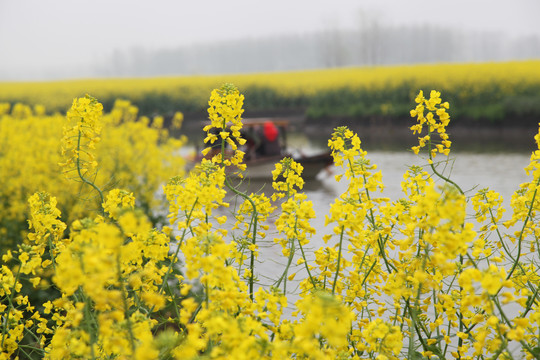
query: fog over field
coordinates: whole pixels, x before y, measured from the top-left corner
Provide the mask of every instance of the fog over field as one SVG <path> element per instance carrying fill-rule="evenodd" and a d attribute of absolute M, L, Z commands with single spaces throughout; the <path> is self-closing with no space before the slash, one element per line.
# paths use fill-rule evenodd
<path fill-rule="evenodd" d="M 117 50 L 105 61 L 100 64 L 95 64 L 93 71 L 99 76 L 141 76 L 239 73 L 296 70 L 326 68 L 349 66 L 409 64 L 419 63 L 503 61 L 540 58 L 540 36 L 533 36 L 515 39 L 508 38 L 500 34 L 480 31 L 471 33 L 430 26 L 416 27 L 384 27 L 375 25 L 360 31 L 344 31 L 332 30 L 303 35 L 266 37 L 255 40 L 246 39 L 149 51 L 139 47 L 121 51 Z"/>
<path fill-rule="evenodd" d="M 347 66 L 448 62 L 498 61 L 540 58 L 540 26 L 536 18 L 540 11 L 540 2 L 536 0 L 493 1 L 479 0 L 428 1 L 424 0 L 342 0 L 315 2 L 304 0 L 279 0 L 264 2 L 246 0 L 216 1 L 188 1 L 158 0 L 153 1 L 99 0 L 90 2 L 61 0 L 40 1 L 36 0 L 14 1 L 0 0 L 0 80 L 41 80 L 94 77 L 119 77 L 235 73 L 293 70 Z"/>

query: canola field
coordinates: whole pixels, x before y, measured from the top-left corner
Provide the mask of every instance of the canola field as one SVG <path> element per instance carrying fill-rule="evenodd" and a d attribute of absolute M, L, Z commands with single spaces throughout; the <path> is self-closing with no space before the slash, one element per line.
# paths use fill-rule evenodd
<path fill-rule="evenodd" d="M 416 89 L 439 89 L 453 105 L 453 116 L 455 121 L 468 120 L 493 122 L 508 121 L 530 121 L 540 115 L 540 60 L 515 62 L 419 65 L 378 67 L 347 68 L 293 72 L 211 76 L 193 76 L 131 79 L 96 79 L 42 82 L 22 82 L 0 83 L 0 103 L 21 103 L 32 106 L 42 105 L 47 113 L 64 112 L 73 98 L 83 96 L 87 93 L 99 98 L 106 111 L 111 110 L 116 99 L 130 100 L 143 115 L 166 114 L 182 111 L 189 118 L 191 114 L 204 117 L 209 92 L 224 83 L 230 82 L 236 84 L 246 96 L 245 108 L 247 117 L 254 113 L 277 109 L 301 112 L 314 121 L 331 117 L 365 118 L 372 116 L 400 117 L 406 112 L 416 94 Z"/>
<path fill-rule="evenodd" d="M 186 173 L 180 151 L 182 140 L 171 139 L 161 116 L 145 117 L 129 102 L 117 101 L 109 113 L 94 96 L 76 97 L 66 109 L 66 115 L 45 115 L 43 108 L 18 105 L 0 115 L 0 360 L 9 359 L 377 359 L 536 359 L 540 358 L 540 132 L 534 138 L 538 146 L 526 167 L 527 181 L 517 187 L 506 209 L 500 194 L 486 188 L 466 193 L 452 178 L 447 156 L 451 151 L 452 104 L 438 91 L 416 92 L 408 109 L 409 127 L 419 141 L 411 150 L 423 159 L 424 166 L 411 166 L 404 172 L 400 199 L 385 197 L 383 175 L 363 148 L 361 138 L 347 127 L 337 127 L 327 142 L 337 170 L 336 181 L 346 184 L 344 192 L 335 198 L 327 214 L 318 214 L 303 190 L 302 165 L 287 157 L 277 163 L 272 174 L 272 195 L 241 192 L 226 169 L 245 170 L 242 131 L 245 96 L 230 83 L 209 92 L 206 157 Z M 273 280 L 259 277 L 260 244 L 268 238 L 278 259 Z M 317 215 L 326 217 L 324 230 L 315 230 L 310 224 Z M 183 116 L 176 114 L 172 125 L 180 126 Z M 312 239 L 324 245 L 314 250 Z M 222 149 L 214 154 L 209 147 Z"/>

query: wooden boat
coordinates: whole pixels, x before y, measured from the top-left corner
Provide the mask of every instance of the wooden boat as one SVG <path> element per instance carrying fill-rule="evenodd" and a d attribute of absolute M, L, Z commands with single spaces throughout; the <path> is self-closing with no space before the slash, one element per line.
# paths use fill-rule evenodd
<path fill-rule="evenodd" d="M 319 173 L 328 168 L 334 163 L 330 151 L 318 153 L 313 155 L 297 154 L 293 154 L 288 150 L 287 137 L 288 128 L 290 124 L 288 120 L 283 119 L 265 118 L 256 118 L 252 119 L 243 119 L 243 130 L 248 132 L 259 126 L 263 125 L 267 122 L 272 122 L 279 130 L 281 150 L 279 155 L 256 155 L 248 149 L 245 149 L 246 154 L 244 163 L 247 165 L 247 169 L 242 173 L 244 177 L 251 180 L 262 181 L 272 179 L 272 172 L 275 168 L 275 164 L 285 157 L 289 157 L 303 166 L 302 178 L 306 181 L 316 178 Z M 235 174 L 239 169 L 233 168 L 228 173 Z"/>
<path fill-rule="evenodd" d="M 272 179 L 272 171 L 275 170 L 275 164 L 285 157 L 291 157 L 296 162 L 301 164 L 303 168 L 302 177 L 305 181 L 315 179 L 319 173 L 333 164 L 333 159 L 330 152 L 313 155 L 292 156 L 287 154 L 275 156 L 264 157 L 245 161 L 247 167 L 243 174 L 245 178 L 259 181 Z"/>

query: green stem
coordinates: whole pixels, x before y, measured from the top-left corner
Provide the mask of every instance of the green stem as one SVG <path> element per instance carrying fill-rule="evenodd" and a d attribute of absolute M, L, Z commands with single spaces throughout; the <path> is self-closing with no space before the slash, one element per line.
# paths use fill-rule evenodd
<path fill-rule="evenodd" d="M 489 207 L 489 212 L 491 220 L 491 224 L 492 224 L 496 226 L 496 230 L 497 236 L 501 245 L 505 251 L 506 254 L 512 258 L 510 251 L 506 246 L 505 242 L 503 241 L 503 237 L 495 220 L 495 216 L 494 216 L 492 207 Z M 488 200 L 486 195 L 485 192 L 483 195 L 483 199 L 487 202 L 489 201 Z"/>
<path fill-rule="evenodd" d="M 94 329 L 90 321 L 92 317 L 91 306 L 90 299 L 86 296 L 83 293 L 84 301 L 84 310 L 86 321 L 85 320 L 86 332 L 87 330 L 89 337 L 90 335 L 90 350 L 92 359 L 96 359 L 95 355 L 94 344 L 97 338 L 96 329 Z M 82 290 L 81 288 L 81 292 L 82 294 Z"/>
<path fill-rule="evenodd" d="M 81 132 L 80 129 L 78 133 L 77 146 L 77 151 L 76 166 L 78 175 L 82 182 L 89 185 L 97 191 L 100 197 L 100 200 L 101 214 L 104 215 L 104 207 L 103 209 L 104 197 L 102 191 L 92 182 L 86 179 L 81 172 L 80 156 L 81 144 Z"/>
<path fill-rule="evenodd" d="M 171 270 L 174 265 L 178 260 L 178 256 L 181 245 L 187 231 L 187 226 L 183 231 L 181 238 L 174 255 L 171 260 L 163 279 L 163 281 L 160 288 L 158 293 L 161 294 L 168 279 L 171 273 Z M 186 224 L 189 224 L 192 214 L 197 203 L 198 202 L 198 198 L 196 198 L 193 205 L 192 206 L 186 220 Z"/>
<path fill-rule="evenodd" d="M 75 302 L 79 302 L 84 303 L 84 325 L 88 334 L 90 338 L 90 348 L 92 359 L 95 359 L 94 343 L 97 341 L 97 327 L 98 329 L 97 321 L 95 315 L 92 311 L 91 306 L 92 306 L 90 298 L 86 296 L 81 285 L 73 295 Z M 78 259 L 83 273 L 86 273 L 85 269 L 85 265 L 81 255 L 80 254 Z M 77 295 L 80 294 L 80 297 Z"/>
<path fill-rule="evenodd" d="M 343 238 L 344 230 L 344 226 L 342 226 L 340 236 L 339 246 L 338 251 L 338 255 L 336 271 L 332 288 L 332 295 L 336 294 L 335 293 L 335 290 L 337 283 L 338 276 L 340 271 L 341 260 L 342 250 Z"/>
<path fill-rule="evenodd" d="M 285 295 L 286 293 L 286 282 L 288 271 L 294 257 L 295 252 L 295 240 L 297 240 L 293 238 L 289 240 L 290 246 L 290 251 L 286 267 L 283 273 L 276 283 L 275 286 L 277 289 L 280 286 L 282 281 L 284 282 L 284 286 L 283 290 Z"/>
<path fill-rule="evenodd" d="M 13 297 L 15 293 L 16 284 L 18 283 L 22 266 L 19 266 L 19 268 L 15 277 L 14 282 L 9 295 L 7 298 L 8 300 L 7 314 L 4 321 L 4 326 L 2 326 L 2 340 L 0 344 L 0 349 L 3 349 L 5 341 L 5 338 L 7 334 L 8 327 L 10 315 L 11 312 L 9 310 L 12 308 L 14 308 L 13 303 Z"/>
<path fill-rule="evenodd" d="M 414 332 L 411 332 L 411 336 L 410 347 L 414 341 L 414 333 L 418 334 L 419 340 L 424 350 L 424 351 L 428 351 L 428 347 L 426 342 L 425 341 L 422 336 L 421 330 L 418 325 L 416 310 L 412 308 L 408 299 L 405 300 L 405 305 L 407 308 L 410 315 L 411 321 L 413 326 Z"/>
<path fill-rule="evenodd" d="M 314 279 L 310 271 L 308 264 L 303 247 L 300 241 L 299 240 L 299 245 L 306 270 L 308 274 L 310 280 L 312 284 L 313 288 L 316 288 L 316 284 Z"/>
<path fill-rule="evenodd" d="M 438 177 L 446 182 L 451 184 L 463 195 L 465 194 L 464 193 L 462 189 L 453 181 L 448 178 L 437 171 L 433 163 L 433 159 L 432 152 L 431 153 L 432 147 L 431 136 L 432 132 L 430 130 L 428 133 L 429 137 L 428 146 L 428 151 L 430 163 L 429 164 L 434 174 L 438 176 Z"/>
<path fill-rule="evenodd" d="M 448 183 L 452 184 L 460 193 L 460 194 L 464 195 L 464 193 L 462 189 L 453 181 L 443 175 L 437 171 L 433 163 L 434 162 L 430 163 L 430 166 L 435 175 L 436 175 L 443 180 Z M 430 160 L 432 160 L 431 155 L 430 156 Z"/>
<path fill-rule="evenodd" d="M 527 215 L 524 221 L 520 235 L 518 239 L 518 252 L 516 258 L 512 267 L 507 276 L 507 280 L 510 279 L 513 273 L 518 265 L 521 254 L 522 242 L 525 230 L 530 218 L 531 218 L 538 187 L 540 184 L 540 178 L 539 178 L 536 183 L 535 189 L 531 200 Z"/>
<path fill-rule="evenodd" d="M 136 349 L 135 341 L 135 337 L 133 331 L 133 326 L 131 322 L 129 311 L 129 306 L 127 300 L 127 294 L 126 290 L 122 276 L 122 272 L 120 264 L 120 256 L 118 253 L 116 262 L 117 264 L 117 273 L 119 284 L 121 289 L 123 306 L 124 308 L 124 314 L 126 321 L 129 338 L 132 355 L 134 357 Z"/>
<path fill-rule="evenodd" d="M 230 183 L 228 177 L 225 177 L 225 186 L 232 191 L 237 195 L 242 197 L 250 203 L 253 209 L 251 221 L 253 225 L 252 238 L 252 244 L 256 246 L 256 241 L 258 221 L 258 215 L 257 208 L 255 202 L 251 198 L 251 197 L 233 187 Z M 251 301 L 254 301 L 254 293 L 255 259 L 255 250 L 251 250 L 250 259 L 250 268 L 251 272 L 249 280 L 249 294 Z M 225 167 L 224 161 L 225 159 L 225 139 L 221 139 L 221 166 Z M 222 128 L 225 129 L 226 127 L 226 122 L 227 121 L 223 120 Z"/>
<path fill-rule="evenodd" d="M 498 309 L 503 321 L 507 324 L 506 325 L 512 328 L 512 326 L 511 322 L 508 318 L 503 310 L 501 305 L 496 297 L 492 297 L 492 302 L 496 305 L 497 309 Z M 520 344 L 533 356 L 537 357 L 538 359 L 538 355 L 535 355 L 534 351 L 530 346 L 525 340 L 519 340 Z M 512 357 L 509 351 L 508 350 L 508 354 Z"/>
<path fill-rule="evenodd" d="M 233 187 L 230 183 L 228 178 L 225 178 L 225 183 L 227 187 L 237 195 L 239 195 L 250 203 L 253 209 L 251 221 L 253 225 L 252 238 L 252 244 L 256 245 L 257 230 L 258 224 L 258 216 L 257 207 L 255 203 L 251 198 L 251 197 L 244 193 L 239 191 Z M 251 301 L 255 300 L 254 299 L 254 292 L 255 254 L 255 250 L 250 250 L 250 268 L 251 272 L 249 280 L 249 293 Z"/>
<path fill-rule="evenodd" d="M 53 242 L 51 238 L 52 236 L 53 235 L 49 232 L 48 240 L 49 248 L 49 252 L 50 256 L 54 271 L 56 272 L 56 263 L 54 255 L 53 246 Z"/>
<path fill-rule="evenodd" d="M 360 286 L 364 286 L 365 282 L 366 282 L 369 275 L 373 270 L 378 261 L 376 259 L 366 273 L 360 285 Z"/>

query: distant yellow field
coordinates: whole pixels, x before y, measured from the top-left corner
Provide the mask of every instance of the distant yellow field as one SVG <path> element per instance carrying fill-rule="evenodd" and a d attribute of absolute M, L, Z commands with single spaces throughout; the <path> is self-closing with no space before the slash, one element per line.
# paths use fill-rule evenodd
<path fill-rule="evenodd" d="M 377 93 L 381 91 L 388 92 L 399 88 L 402 93 L 405 88 L 411 97 L 420 89 L 436 88 L 444 93 L 454 93 L 454 100 L 463 101 L 480 94 L 484 96 L 491 94 L 495 97 L 514 94 L 525 88 L 540 88 L 540 60 L 529 61 L 494 63 L 447 64 L 348 68 L 272 73 L 244 74 L 212 76 L 186 76 L 151 78 L 121 79 L 88 79 L 64 81 L 38 82 L 8 82 L 0 83 L 0 102 L 35 104 L 43 105 L 49 111 L 61 111 L 68 108 L 73 98 L 89 93 L 97 98 L 106 105 L 116 98 L 128 99 L 136 104 L 150 94 L 154 96 L 165 95 L 172 102 L 177 99 L 179 104 L 193 103 L 200 107 L 205 105 L 211 90 L 226 82 L 231 82 L 237 85 L 241 91 L 250 88 L 265 88 L 285 97 L 310 97 L 321 91 L 343 88 Z M 183 110 L 179 108 L 170 110 Z"/>

